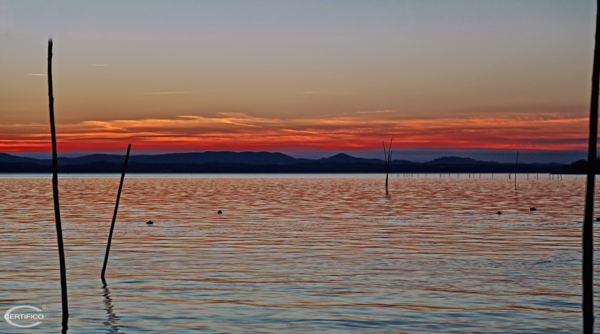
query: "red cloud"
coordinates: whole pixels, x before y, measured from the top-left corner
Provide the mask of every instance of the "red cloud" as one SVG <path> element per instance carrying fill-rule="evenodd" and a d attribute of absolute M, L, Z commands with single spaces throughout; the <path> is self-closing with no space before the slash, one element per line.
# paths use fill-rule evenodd
<path fill-rule="evenodd" d="M 539 113 L 522 116 L 445 118 L 433 119 L 402 119 L 396 111 L 376 111 L 335 115 L 319 118 L 299 118 L 288 120 L 254 117 L 243 114 L 223 113 L 215 117 L 181 116 L 174 119 L 91 121 L 57 126 L 58 149 L 62 151 L 103 151 L 123 148 L 130 142 L 137 150 L 172 151 L 213 150 L 264 150 L 269 151 L 288 150 L 362 150 L 379 149 L 382 139 L 394 138 L 394 147 L 530 149 L 586 149 L 587 119 L 570 117 L 561 114 Z M 21 124 L 17 125 L 0 125 L 0 150 L 5 152 L 44 151 L 50 150 L 49 126 L 38 124 Z"/>

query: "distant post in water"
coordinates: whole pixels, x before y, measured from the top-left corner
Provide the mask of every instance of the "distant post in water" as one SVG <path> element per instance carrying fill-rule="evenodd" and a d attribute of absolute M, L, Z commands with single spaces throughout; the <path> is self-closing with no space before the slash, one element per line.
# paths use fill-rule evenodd
<path fill-rule="evenodd" d="M 105 273 L 109 254 L 111 243 L 113 233 L 119 205 L 120 197 L 122 189 L 125 174 L 129 155 L 131 146 L 129 143 L 125 159 L 124 166 L 121 177 L 120 181 L 120 185 L 118 191 L 115 208 L 112 221 L 111 228 L 109 234 L 105 256 L 103 267 L 101 274 L 101 278 L 105 286 L 106 284 L 105 277 Z"/>
<path fill-rule="evenodd" d="M 518 150 L 516 155 L 515 170 L 515 179 L 514 177 L 515 185 L 515 192 L 517 189 L 517 167 L 519 151 Z"/>
<path fill-rule="evenodd" d="M 388 191 L 388 179 L 390 168 L 391 161 L 392 157 L 392 150 L 391 150 L 393 138 L 390 141 L 390 143 L 389 147 L 386 151 L 386 147 L 384 142 L 382 141 L 384 151 L 384 155 L 386 166 L 386 185 L 385 183 L 386 194 Z"/>
<path fill-rule="evenodd" d="M 66 332 L 67 328 L 69 314 L 68 309 L 67 283 L 66 278 L 66 267 L 62 231 L 62 227 L 60 215 L 57 170 L 57 154 L 56 135 L 54 117 L 54 103 L 52 77 L 52 51 L 53 43 L 51 38 L 48 43 L 48 71 L 49 107 L 51 134 L 53 165 L 53 176 L 52 180 L 55 217 L 57 236 L 58 247 L 60 267 L 61 287 L 62 313 L 62 324 L 63 332 Z"/>
<path fill-rule="evenodd" d="M 589 135 L 588 150 L 588 165 L 583 229 L 582 234 L 582 298 L 583 326 L 583 334 L 593 333 L 594 327 L 593 258 L 594 247 L 593 242 L 593 223 L 594 201 L 595 179 L 597 155 L 598 113 L 598 104 L 600 72 L 600 22 L 598 21 L 600 17 L 600 0 L 596 4 L 597 9 L 596 18 L 595 47 L 594 51 L 592 81 L 592 87 L 590 107 Z"/>

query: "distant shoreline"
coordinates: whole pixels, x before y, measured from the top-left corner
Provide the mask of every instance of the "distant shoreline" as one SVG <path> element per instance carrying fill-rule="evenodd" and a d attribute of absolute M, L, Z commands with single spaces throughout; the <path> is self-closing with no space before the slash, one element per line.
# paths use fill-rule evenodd
<path fill-rule="evenodd" d="M 346 154 L 338 154 L 331 157 L 315 160 L 294 158 L 281 153 L 261 152 L 203 152 L 201 153 L 179 153 L 149 156 L 145 155 L 131 156 L 127 168 L 127 173 L 162 174 L 186 173 L 191 174 L 356 174 L 385 174 L 386 170 L 384 161 L 380 159 L 355 158 Z M 425 173 L 433 174 L 504 173 L 515 174 L 539 173 L 562 174 L 585 174 L 587 169 L 587 161 L 580 160 L 571 164 L 549 163 L 540 164 L 536 163 L 501 163 L 490 161 L 480 161 L 468 158 L 456 157 L 443 157 L 426 162 L 416 162 L 404 160 L 393 160 L 390 166 L 390 174 Z M 58 158 L 58 173 L 83 173 L 87 174 L 110 173 L 121 173 L 125 157 L 121 155 L 94 154 L 75 158 Z M 0 173 L 52 173 L 51 160 L 20 157 L 0 152 Z"/>
<path fill-rule="evenodd" d="M 322 173 L 353 174 L 385 174 L 385 168 L 384 164 L 366 163 L 305 163 L 281 165 L 261 165 L 226 163 L 188 164 L 159 164 L 129 163 L 127 167 L 127 173 L 161 174 L 178 173 L 211 174 L 226 174 L 231 173 L 254 174 L 317 174 Z M 438 165 L 429 165 L 416 163 L 408 164 L 392 164 L 390 168 L 390 174 L 420 173 L 427 174 L 498 173 L 515 173 L 515 164 L 508 164 Z M 59 173 L 121 173 L 123 165 L 119 163 L 89 163 L 73 165 L 59 165 Z M 52 173 L 51 166 L 47 165 L 28 163 L 0 163 L 0 173 Z M 539 173 L 572 174 L 566 170 L 567 165 L 549 164 L 524 164 L 518 166 L 517 173 Z"/>

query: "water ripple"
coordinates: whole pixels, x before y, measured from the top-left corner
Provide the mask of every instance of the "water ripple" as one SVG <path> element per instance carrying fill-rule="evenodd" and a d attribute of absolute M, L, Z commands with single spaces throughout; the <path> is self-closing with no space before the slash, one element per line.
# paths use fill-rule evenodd
<path fill-rule="evenodd" d="M 70 332 L 135 333 L 139 332 L 176 333 L 306 333 L 391 333 L 569 333 L 581 331 L 580 267 L 584 179 L 520 181 L 518 193 L 509 179 L 390 178 L 390 195 L 386 197 L 381 176 L 226 176 L 212 177 L 130 177 L 125 182 L 107 273 L 108 286 L 102 286 L 99 277 L 119 179 L 113 176 L 60 178 L 60 185 L 71 311 Z M 60 290 L 50 177 L 6 177 L 0 179 L 0 220 L 3 236 L 0 263 L 0 304 L 4 310 L 16 305 L 46 306 L 44 323 L 35 330 L 54 333 L 60 325 Z M 15 331 L 7 323 L 1 323 L 0 332 Z"/>

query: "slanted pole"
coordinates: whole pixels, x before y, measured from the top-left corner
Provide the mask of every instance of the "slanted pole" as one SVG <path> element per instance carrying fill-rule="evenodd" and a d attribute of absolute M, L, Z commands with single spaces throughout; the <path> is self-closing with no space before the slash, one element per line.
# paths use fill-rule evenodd
<path fill-rule="evenodd" d="M 58 190 L 57 165 L 57 153 L 56 136 L 54 116 L 54 103 L 52 77 L 52 51 L 53 43 L 51 38 L 48 43 L 48 70 L 49 108 L 52 146 L 53 168 L 53 176 L 52 181 L 54 206 L 57 237 L 59 257 L 60 266 L 61 288 L 62 314 L 62 322 L 63 332 L 66 332 L 67 328 L 69 315 L 68 308 L 67 283 L 66 278 L 66 267 L 62 231 L 62 227 L 60 215 L 59 194 Z"/>
<path fill-rule="evenodd" d="M 124 166 L 121 177 L 117 198 L 111 226 L 105 256 L 103 267 L 101 274 L 101 278 L 105 286 L 106 284 L 105 277 L 105 273 L 110 249 L 113 232 L 117 215 L 120 198 L 121 193 L 127 165 L 129 155 L 131 146 L 131 144 L 129 144 L 126 155 L 125 160 Z"/>

